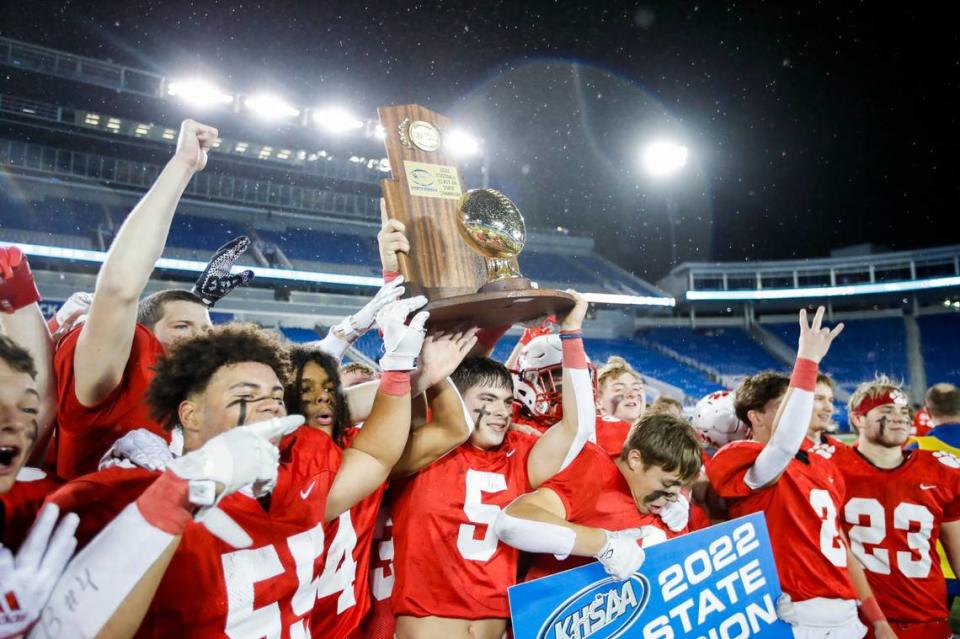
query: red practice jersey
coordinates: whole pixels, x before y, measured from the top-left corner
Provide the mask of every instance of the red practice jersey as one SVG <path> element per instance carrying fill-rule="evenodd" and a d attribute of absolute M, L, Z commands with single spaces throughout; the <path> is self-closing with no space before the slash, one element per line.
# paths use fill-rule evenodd
<path fill-rule="evenodd" d="M 0 496 L 2 535 L 0 539 L 3 546 L 14 552 L 19 548 L 33 524 L 46 498 L 60 487 L 62 482 L 39 469 L 25 466 L 18 473 L 14 484 L 8 492 Z"/>
<path fill-rule="evenodd" d="M 393 601 L 394 612 L 399 615 L 436 616 L 462 619 L 509 618 L 507 587 L 515 584 L 519 551 L 500 542 L 494 533 L 493 525 L 500 511 L 517 497 L 531 490 L 527 473 L 527 460 L 537 438 L 516 432 L 508 432 L 504 441 L 497 449 L 485 451 L 466 443 L 410 478 L 392 485 L 395 491 L 392 518 L 394 523 L 396 580 Z"/>
<path fill-rule="evenodd" d="M 386 485 L 384 485 L 326 526 L 325 533 L 327 542 L 325 566 L 318 585 L 318 600 L 314 607 L 311 623 L 312 637 L 345 639 L 358 625 L 370 606 L 371 599 L 368 578 L 372 545 L 378 514 Z M 359 428 L 349 428 L 345 434 L 345 445 L 349 447 L 358 432 Z"/>
<path fill-rule="evenodd" d="M 838 448 L 833 458 L 846 482 L 846 498 L 841 519 L 852 549 L 865 568 L 870 585 L 884 613 L 891 622 L 920 623 L 946 620 L 948 616 L 946 585 L 936 548 L 942 523 L 960 520 L 960 459 L 944 451 L 910 450 L 903 464 L 893 469 L 878 469 L 854 448 Z"/>
<path fill-rule="evenodd" d="M 327 495 L 335 475 L 339 452 L 326 433 L 304 427 L 283 440 L 278 480 L 266 510 L 259 500 L 241 492 L 225 497 L 219 504 L 253 539 L 251 548 L 235 549 L 212 535 L 200 524 L 189 524 L 136 636 L 155 638 L 179 637 L 249 639 L 268 637 L 295 639 L 309 636 L 310 617 L 317 599 L 319 577 L 324 567 L 325 538 L 323 520 Z M 77 536 L 83 546 L 118 513 L 144 491 L 159 473 L 140 469 L 110 468 L 69 482 L 50 498 L 64 511 L 77 512 L 81 521 Z"/>
<path fill-rule="evenodd" d="M 131 430 L 145 428 L 169 441 L 171 436 L 152 417 L 143 399 L 153 375 L 152 368 L 163 352 L 163 348 L 152 332 L 137 323 L 128 361 L 121 380 L 116 388 L 105 398 L 93 407 L 83 406 L 76 397 L 74 370 L 74 355 L 82 327 L 75 328 L 60 341 L 54 356 L 54 368 L 58 389 L 57 475 L 65 479 L 72 479 L 84 474 L 96 471 L 101 458 L 115 441 Z"/>
<path fill-rule="evenodd" d="M 644 527 L 650 527 L 644 540 L 647 544 L 659 542 L 686 532 L 686 530 L 676 533 L 668 529 L 657 515 L 639 512 L 629 487 L 618 467 L 607 451 L 595 445 L 588 444 L 572 464 L 543 484 L 540 488 L 548 488 L 557 494 L 564 506 L 567 520 L 572 523 L 614 531 Z M 534 579 L 589 563 L 595 560 L 588 557 L 573 556 L 561 561 L 550 555 L 542 554 L 535 557 L 526 579 Z"/>
<path fill-rule="evenodd" d="M 833 463 L 816 450 L 824 445 L 815 446 L 805 438 L 797 457 L 790 461 L 784 474 L 772 484 L 754 491 L 745 483 L 745 476 L 756 460 L 764 445 L 755 441 L 739 441 L 728 444 L 716 452 L 708 466 L 707 472 L 713 490 L 725 499 L 732 519 L 760 511 L 764 513 L 782 589 L 798 602 L 817 597 L 840 599 L 855 599 L 856 595 L 847 570 L 847 549 L 839 531 L 839 514 L 844 495 L 843 478 Z"/>

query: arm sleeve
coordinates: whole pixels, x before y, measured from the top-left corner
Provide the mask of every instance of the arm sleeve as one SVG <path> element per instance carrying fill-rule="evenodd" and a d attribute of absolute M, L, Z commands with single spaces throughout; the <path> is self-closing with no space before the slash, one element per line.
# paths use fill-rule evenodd
<path fill-rule="evenodd" d="M 811 360 L 798 359 L 791 378 L 789 394 L 781 411 L 772 436 L 757 458 L 754 464 L 747 473 L 743 481 L 754 491 L 776 480 L 785 470 L 800 448 L 809 426 L 813 411 L 814 395 L 817 373 L 817 364 Z"/>

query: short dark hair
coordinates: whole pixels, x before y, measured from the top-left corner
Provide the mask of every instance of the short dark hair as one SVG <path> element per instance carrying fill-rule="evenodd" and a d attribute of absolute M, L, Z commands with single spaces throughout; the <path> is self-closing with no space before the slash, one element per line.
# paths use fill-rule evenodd
<path fill-rule="evenodd" d="M 508 369 L 501 363 L 493 359 L 485 357 L 471 357 L 463 360 L 451 375 L 451 379 L 461 394 L 465 394 L 469 389 L 479 385 L 498 387 L 513 390 L 513 379 Z"/>
<path fill-rule="evenodd" d="M 35 362 L 29 351 L 21 346 L 8 336 L 4 335 L 0 335 L 0 359 L 6 362 L 8 366 L 17 372 L 28 374 L 31 378 L 36 379 L 37 373 Z"/>
<path fill-rule="evenodd" d="M 929 388 L 925 396 L 925 405 L 932 416 L 937 417 L 947 417 L 960 415 L 960 390 L 955 385 L 946 383 L 939 383 Z"/>
<path fill-rule="evenodd" d="M 822 372 L 818 372 L 816 382 L 816 384 L 824 384 L 828 386 L 832 391 L 836 392 L 836 385 L 833 379 L 827 374 Z"/>
<path fill-rule="evenodd" d="M 198 296 L 189 291 L 180 289 L 167 289 L 149 295 L 141 300 L 138 305 L 137 322 L 152 330 L 155 325 L 163 318 L 165 311 L 165 305 L 170 302 L 183 301 L 204 305 Z"/>
<path fill-rule="evenodd" d="M 681 419 L 665 413 L 652 413 L 643 416 L 631 430 L 620 456 L 621 460 L 627 460 L 630 449 L 639 451 L 645 467 L 657 466 L 668 472 L 678 471 L 683 482 L 696 476 L 703 465 L 702 450 L 695 431 L 689 423 Z"/>
<path fill-rule="evenodd" d="M 734 405 L 736 415 L 745 425 L 751 425 L 748 415 L 749 411 L 754 410 L 762 411 L 767 403 L 783 395 L 789 385 L 789 376 L 783 373 L 767 370 L 745 378 L 735 392 Z"/>
<path fill-rule="evenodd" d="M 340 378 L 338 360 L 318 348 L 299 345 L 290 346 L 291 374 L 291 380 L 285 387 L 285 401 L 287 408 L 291 413 L 304 414 L 302 384 L 305 366 L 311 362 L 318 364 L 325 372 L 329 381 L 334 387 L 334 410 L 335 414 L 332 435 L 335 442 L 343 448 L 343 436 L 346 430 L 350 426 L 349 411 Z"/>
<path fill-rule="evenodd" d="M 165 355 L 158 360 L 154 367 L 154 376 L 147 390 L 146 397 L 152 416 L 168 430 L 177 425 L 179 405 L 192 394 L 203 391 L 215 373 L 223 366 L 248 362 L 257 362 L 270 366 L 284 386 L 288 382 L 290 363 L 287 348 L 275 332 L 265 330 L 253 324 L 235 322 L 218 326 L 189 338 L 177 341 Z"/>

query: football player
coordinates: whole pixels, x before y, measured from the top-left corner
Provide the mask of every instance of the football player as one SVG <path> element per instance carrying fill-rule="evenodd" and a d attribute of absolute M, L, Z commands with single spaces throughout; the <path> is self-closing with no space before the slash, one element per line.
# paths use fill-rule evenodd
<path fill-rule="evenodd" d="M 516 583 L 519 552 L 498 542 L 492 527 L 501 508 L 519 495 L 541 484 L 574 460 L 592 432 L 595 421 L 593 393 L 580 331 L 587 304 L 579 295 L 575 306 L 562 321 L 563 418 L 539 438 L 510 430 L 513 400 L 512 376 L 503 365 L 487 358 L 467 358 L 451 376 L 469 411 L 473 428 L 468 441 L 428 467 L 423 465 L 435 456 L 425 439 L 418 455 L 407 455 L 394 471 L 397 476 L 414 474 L 390 487 L 395 491 L 392 514 L 396 576 L 392 602 L 397 617 L 396 636 L 401 639 L 462 638 L 501 639 L 509 616 L 506 589 Z M 449 438 L 437 431 L 434 445 L 438 451 L 449 448 Z"/>
<path fill-rule="evenodd" d="M 858 595 L 862 600 L 860 609 L 879 637 L 894 636 L 871 594 L 855 557 L 849 552 L 839 527 L 838 515 L 843 502 L 843 479 L 834 465 L 815 449 L 807 433 L 822 416 L 815 413 L 818 369 L 832 342 L 844 327 L 841 323 L 832 330 L 822 327 L 824 308 L 820 307 L 810 324 L 805 310 L 800 311 L 800 335 L 796 362 L 787 391 L 768 430 L 762 413 L 755 415 L 752 440 L 731 443 L 719 450 L 706 467 L 712 490 L 726 500 L 731 516 L 736 517 L 759 511 L 765 514 L 784 596 L 780 613 L 802 637 L 862 637 L 867 631 L 858 618 Z M 771 407 L 772 398 L 764 404 L 763 413 Z"/>
<path fill-rule="evenodd" d="M 950 639 L 952 632 L 948 620 L 947 591 L 937 546 L 940 540 L 952 567 L 960 566 L 960 459 L 945 451 L 903 450 L 912 427 L 908 398 L 899 386 L 884 376 L 859 385 L 849 400 L 849 421 L 859 435 L 856 447 L 839 446 L 832 457 L 845 480 L 846 494 L 842 512 L 842 522 L 853 552 L 863 565 L 870 585 L 882 610 L 899 639 Z"/>

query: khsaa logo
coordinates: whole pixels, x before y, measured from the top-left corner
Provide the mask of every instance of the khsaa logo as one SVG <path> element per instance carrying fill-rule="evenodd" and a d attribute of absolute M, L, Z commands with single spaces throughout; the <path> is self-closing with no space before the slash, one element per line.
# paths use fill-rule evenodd
<path fill-rule="evenodd" d="M 435 183 L 435 179 L 432 173 L 423 169 L 416 169 L 410 172 L 410 179 L 417 185 L 423 187 L 427 187 L 431 186 Z"/>
<path fill-rule="evenodd" d="M 621 582 L 609 577 L 593 583 L 580 590 L 556 608 L 538 632 L 537 639 L 615 639 L 622 636 L 639 618 L 649 601 L 649 582 L 646 577 L 636 574 Z"/>

